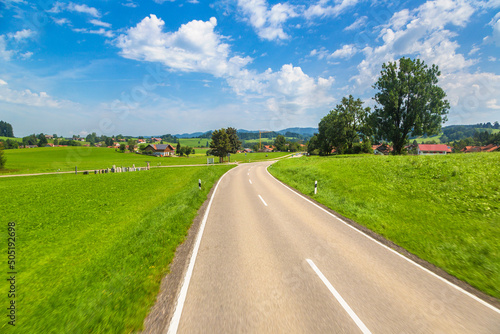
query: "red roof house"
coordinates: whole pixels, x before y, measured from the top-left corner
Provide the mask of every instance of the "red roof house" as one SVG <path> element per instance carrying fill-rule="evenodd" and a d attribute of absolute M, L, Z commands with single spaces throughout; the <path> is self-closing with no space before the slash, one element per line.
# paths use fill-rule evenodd
<path fill-rule="evenodd" d="M 417 148 L 418 155 L 442 154 L 447 154 L 452 152 L 451 148 L 447 145 L 443 144 L 419 144 Z"/>

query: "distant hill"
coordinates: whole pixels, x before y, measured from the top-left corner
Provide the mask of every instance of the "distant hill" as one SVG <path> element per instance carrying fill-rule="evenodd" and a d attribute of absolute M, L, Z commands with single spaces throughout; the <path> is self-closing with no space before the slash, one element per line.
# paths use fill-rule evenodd
<path fill-rule="evenodd" d="M 278 131 L 275 131 L 281 134 L 285 134 L 286 132 L 295 133 L 305 136 L 311 137 L 316 133 L 318 133 L 318 128 L 307 127 L 305 128 L 296 127 L 294 128 L 289 128 Z"/>
<path fill-rule="evenodd" d="M 287 133 L 291 133 L 300 135 L 306 137 L 313 137 L 314 133 L 318 133 L 318 128 L 307 127 L 303 128 L 299 127 L 295 127 L 293 128 L 289 128 L 277 131 L 274 131 L 270 134 L 262 135 L 263 137 L 276 136 L 276 134 L 280 134 L 284 135 Z M 208 130 L 210 131 L 179 134 L 172 135 L 175 137 L 180 138 L 210 138 L 213 130 Z M 240 134 L 258 134 L 260 130 L 253 130 L 239 129 L 236 131 Z"/>

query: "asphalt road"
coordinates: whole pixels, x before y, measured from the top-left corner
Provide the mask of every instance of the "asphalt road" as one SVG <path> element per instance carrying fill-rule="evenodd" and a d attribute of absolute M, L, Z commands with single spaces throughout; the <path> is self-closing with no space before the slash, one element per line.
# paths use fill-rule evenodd
<path fill-rule="evenodd" d="M 199 246 L 193 253 L 195 258 L 173 317 L 165 332 L 192 333 L 420 333 L 500 333 L 500 311 L 475 298 L 370 238 L 288 189 L 272 177 L 266 169 L 270 161 L 239 166 L 226 174 L 220 182 L 213 198 Z"/>

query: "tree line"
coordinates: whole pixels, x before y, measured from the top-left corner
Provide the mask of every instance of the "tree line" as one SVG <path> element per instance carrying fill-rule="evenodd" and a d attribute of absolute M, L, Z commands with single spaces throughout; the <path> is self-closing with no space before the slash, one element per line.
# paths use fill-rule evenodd
<path fill-rule="evenodd" d="M 378 79 L 373 86 L 377 91 L 374 97 L 376 104 L 373 111 L 368 107 L 363 107 L 363 103 L 359 98 L 355 99 L 352 95 L 342 98 L 341 102 L 322 119 L 319 124 L 319 133 L 310 139 L 307 152 L 317 152 L 322 155 L 351 153 L 371 152 L 371 142 L 382 141 L 391 142 L 393 147 L 392 153 L 398 155 L 403 153 L 409 141 L 410 136 L 435 135 L 440 132 L 442 123 L 446 122 L 450 103 L 445 99 L 446 93 L 437 85 L 440 72 L 437 65 L 433 65 L 429 67 L 421 60 L 402 57 L 399 61 L 384 63 Z"/>

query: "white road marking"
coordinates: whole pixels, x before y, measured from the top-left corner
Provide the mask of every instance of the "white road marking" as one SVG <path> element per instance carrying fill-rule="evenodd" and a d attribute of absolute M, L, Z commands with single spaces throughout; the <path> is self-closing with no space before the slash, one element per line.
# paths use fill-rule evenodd
<path fill-rule="evenodd" d="M 197 255 L 201 241 L 203 233 L 208 217 L 213 199 L 216 193 L 218 187 L 220 183 L 226 174 L 233 169 L 231 169 L 224 174 L 219 180 L 217 184 L 211 197 L 198 232 L 189 265 L 185 275 L 179 295 L 177 301 L 176 307 L 168 328 L 164 328 L 167 330 L 167 334 L 173 334 L 177 333 L 178 328 L 180 320 L 190 281 L 193 271 Z"/>
<path fill-rule="evenodd" d="M 258 195 L 258 196 L 261 200 L 265 206 L 269 206 L 267 204 L 261 196 L 262 195 Z"/>
<path fill-rule="evenodd" d="M 249 178 L 249 183 L 252 184 L 251 178 L 250 180 Z"/>
<path fill-rule="evenodd" d="M 314 263 L 311 259 L 305 259 L 311 267 L 322 281 L 337 300 L 353 320 L 362 332 L 366 334 L 372 334 L 369 330 L 345 301 L 323 274 Z"/>
<path fill-rule="evenodd" d="M 338 220 L 350 228 L 357 232 L 361 234 L 385 248 L 394 254 L 398 256 L 421 269 L 431 275 L 466 295 L 495 312 L 500 314 L 500 309 L 497 308 L 465 290 L 451 282 L 445 279 L 424 267 L 410 259 L 387 246 L 346 222 L 333 214 L 312 201 L 293 190 L 269 173 L 267 166 L 266 170 L 270 176 L 276 180 L 280 184 L 287 189 L 298 196 L 310 203 L 331 216 Z"/>

